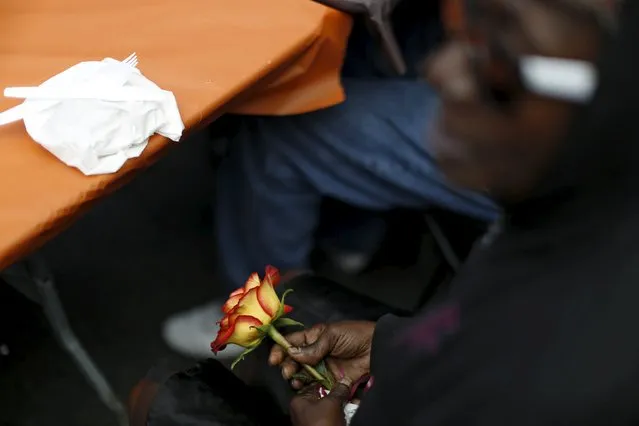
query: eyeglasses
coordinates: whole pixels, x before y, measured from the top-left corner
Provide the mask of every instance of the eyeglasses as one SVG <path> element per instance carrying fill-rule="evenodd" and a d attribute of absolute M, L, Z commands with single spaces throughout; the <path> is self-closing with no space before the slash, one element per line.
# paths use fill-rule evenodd
<path fill-rule="evenodd" d="M 592 63 L 584 61 L 533 55 L 515 56 L 488 30 L 487 23 L 481 21 L 478 7 L 483 0 L 443 0 L 442 9 L 442 19 L 448 34 L 462 41 L 467 46 L 469 61 L 479 85 L 486 99 L 499 106 L 507 106 L 523 91 L 554 99 L 575 103 L 588 103 L 593 96 L 598 84 L 598 71 Z"/>

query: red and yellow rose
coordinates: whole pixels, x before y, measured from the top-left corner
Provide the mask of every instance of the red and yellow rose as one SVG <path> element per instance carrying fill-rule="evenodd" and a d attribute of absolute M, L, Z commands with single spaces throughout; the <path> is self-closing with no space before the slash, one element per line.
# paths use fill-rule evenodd
<path fill-rule="evenodd" d="M 275 288 L 281 279 L 278 269 L 267 265 L 262 281 L 257 273 L 252 273 L 245 285 L 232 293 L 222 309 L 225 316 L 219 322 L 220 329 L 215 340 L 210 346 L 214 354 L 223 349 L 228 344 L 235 344 L 247 348 L 252 348 L 260 343 L 264 335 L 258 328 L 270 325 L 280 314 L 289 312 L 293 309 L 285 304 L 282 311 L 280 300 L 276 293 Z"/>

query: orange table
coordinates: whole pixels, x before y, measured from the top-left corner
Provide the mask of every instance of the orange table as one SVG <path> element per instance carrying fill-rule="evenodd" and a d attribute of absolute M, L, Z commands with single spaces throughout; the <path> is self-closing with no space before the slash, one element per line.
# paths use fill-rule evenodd
<path fill-rule="evenodd" d="M 142 72 L 161 87 L 174 92 L 188 132 L 206 124 L 222 113 L 231 111 L 252 114 L 287 114 L 304 112 L 339 103 L 343 97 L 338 75 L 351 23 L 348 17 L 307 0 L 189 0 L 171 1 L 149 0 L 1 0 L 0 5 L 0 87 L 36 85 L 53 75 L 80 61 L 111 57 L 121 59 L 136 51 Z M 169 143 L 162 138 L 154 136 L 142 157 L 129 161 L 118 174 L 86 178 L 78 171 L 63 164 L 30 139 L 20 121 L 0 128 L 0 270 L 34 250 L 73 221 L 82 210 L 152 161 Z M 17 101 L 0 98 L 0 111 L 14 106 Z"/>

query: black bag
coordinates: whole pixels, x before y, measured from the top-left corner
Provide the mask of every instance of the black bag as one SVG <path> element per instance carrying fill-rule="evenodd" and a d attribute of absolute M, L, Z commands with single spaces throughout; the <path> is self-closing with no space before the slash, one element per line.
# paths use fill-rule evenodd
<path fill-rule="evenodd" d="M 290 424 L 288 417 L 279 410 L 268 394 L 246 385 L 218 361 L 209 359 L 188 370 L 172 374 L 163 369 L 155 369 L 138 385 L 134 391 L 131 403 L 130 417 L 132 426 L 263 426 L 280 425 L 285 426 Z"/>

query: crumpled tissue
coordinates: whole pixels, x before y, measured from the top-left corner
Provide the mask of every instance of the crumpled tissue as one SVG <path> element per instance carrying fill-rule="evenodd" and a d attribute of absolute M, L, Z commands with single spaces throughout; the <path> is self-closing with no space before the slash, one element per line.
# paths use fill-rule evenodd
<path fill-rule="evenodd" d="M 64 87 L 100 89 L 106 91 L 115 88 L 131 87 L 147 89 L 165 93 L 161 101 L 107 101 L 98 99 L 25 100 L 23 104 L 24 109 L 23 120 L 27 131 L 34 140 L 66 164 L 76 168 L 86 175 L 108 174 L 118 171 L 129 158 L 138 157 L 146 148 L 150 136 L 157 133 L 177 142 L 181 137 L 184 127 L 174 95 L 162 89 L 141 74 L 137 67 L 109 58 L 99 61 L 81 62 L 44 82 L 39 86 L 59 89 Z"/>

